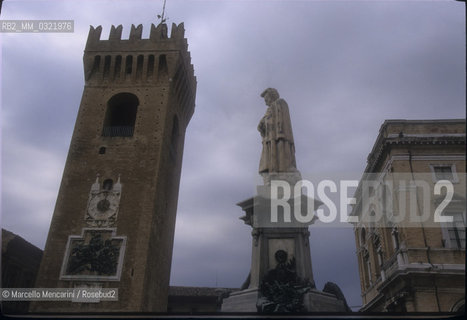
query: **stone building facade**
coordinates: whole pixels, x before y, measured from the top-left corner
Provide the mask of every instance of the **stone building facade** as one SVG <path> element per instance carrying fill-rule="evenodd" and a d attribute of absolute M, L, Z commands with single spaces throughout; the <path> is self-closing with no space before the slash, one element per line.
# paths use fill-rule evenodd
<path fill-rule="evenodd" d="M 122 26 L 112 27 L 108 39 L 101 39 L 102 27 L 91 27 L 84 52 L 85 85 L 72 139 L 36 285 L 41 288 L 118 288 L 118 301 L 102 301 L 98 303 L 58 302 L 36 302 L 31 304 L 30 312 L 163 312 L 167 311 L 169 283 L 179 185 L 186 128 L 194 112 L 196 83 L 183 25 L 172 25 L 169 37 L 166 23 L 151 27 L 149 39 L 142 39 L 142 25 L 131 27 L 129 39 L 122 39 Z"/>
<path fill-rule="evenodd" d="M 466 204 L 465 155 L 466 149 L 465 120 L 387 120 L 382 125 L 374 147 L 369 155 L 366 168 L 356 193 L 357 202 L 351 214 L 351 219 L 359 219 L 354 224 L 363 305 L 360 311 L 369 312 L 457 312 L 465 309 L 465 251 L 466 243 L 465 232 Z M 434 220 L 445 220 L 444 216 L 452 216 L 452 222 Z"/>
<path fill-rule="evenodd" d="M 43 252 L 38 248 L 21 237 L 5 229 L 1 229 L 2 254 L 1 259 L 1 288 L 29 288 L 33 287 L 35 282 Z M 1 301 L 1 314 L 23 314 L 27 313 L 29 305 L 29 301 Z"/>

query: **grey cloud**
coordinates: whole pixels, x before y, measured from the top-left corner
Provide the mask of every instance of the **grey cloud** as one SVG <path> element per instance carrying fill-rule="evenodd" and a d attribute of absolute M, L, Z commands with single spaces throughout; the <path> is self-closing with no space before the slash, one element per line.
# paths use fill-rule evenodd
<path fill-rule="evenodd" d="M 259 177 L 257 171 L 261 142 L 255 126 L 266 109 L 259 93 L 268 86 L 276 87 L 290 106 L 299 168 L 303 173 L 324 172 L 361 172 L 382 123 L 386 118 L 465 118 L 465 45 L 463 4 L 452 1 L 423 2 L 351 1 L 169 1 L 167 5 L 168 23 L 185 21 L 186 34 L 198 82 L 196 110 L 187 132 L 179 200 L 171 283 L 177 285 L 214 286 L 216 272 L 219 286 L 240 286 L 249 271 L 251 249 L 251 229 L 237 218 L 243 213 L 235 203 L 253 195 Z M 89 25 L 103 25 L 102 39 L 107 39 L 111 24 L 124 24 L 124 38 L 128 35 L 131 23 L 142 24 L 145 37 L 163 2 L 133 1 L 94 1 L 5 2 L 1 19 L 28 18 L 75 19 L 75 33 L 66 35 L 52 34 L 2 34 L 3 61 L 3 152 L 2 156 L 3 182 L 2 224 L 42 247 L 48 230 L 47 210 L 52 211 L 55 197 L 48 197 L 48 204 L 23 194 L 26 189 L 10 182 L 17 178 L 26 185 L 33 185 L 47 194 L 57 193 L 62 167 L 58 165 L 55 173 L 49 173 L 40 179 L 30 174 L 31 161 L 24 161 L 37 156 L 33 148 L 38 148 L 63 165 L 77 112 L 83 84 L 82 56 Z M 329 280 L 341 286 L 351 306 L 361 304 L 353 236 L 350 228 L 330 232 L 322 228 L 311 228 L 311 244 L 314 273 L 320 288 Z M 33 214 L 40 206 L 41 218 L 35 219 Z M 40 171 L 43 164 L 35 162 L 33 168 Z M 214 238 L 205 240 L 203 233 Z"/>

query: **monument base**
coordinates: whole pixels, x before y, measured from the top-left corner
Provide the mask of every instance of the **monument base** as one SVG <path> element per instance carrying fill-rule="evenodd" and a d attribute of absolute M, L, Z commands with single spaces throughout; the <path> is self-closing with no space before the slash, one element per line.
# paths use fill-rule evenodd
<path fill-rule="evenodd" d="M 221 308 L 221 312 L 257 312 L 257 308 L 256 305 L 259 294 L 258 288 L 251 288 L 231 293 L 229 297 L 223 300 Z"/>
<path fill-rule="evenodd" d="M 337 299 L 337 297 L 331 294 L 314 289 L 312 289 L 303 296 L 303 301 L 305 312 L 329 312 L 333 313 L 348 312 L 344 301 Z M 258 312 L 256 305 L 260 293 L 257 287 L 249 289 L 233 292 L 228 298 L 224 299 L 221 308 L 221 312 L 250 313 Z"/>

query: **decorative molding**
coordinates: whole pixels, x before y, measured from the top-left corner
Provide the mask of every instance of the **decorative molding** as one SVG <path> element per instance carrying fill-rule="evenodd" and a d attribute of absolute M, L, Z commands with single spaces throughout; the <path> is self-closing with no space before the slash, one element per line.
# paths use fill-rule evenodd
<path fill-rule="evenodd" d="M 408 134 L 404 133 L 403 136 L 405 138 L 433 138 L 462 137 L 466 137 L 466 133 L 448 133 L 422 134 Z M 387 138 L 400 138 L 400 134 L 389 134 L 388 133 Z"/>
<path fill-rule="evenodd" d="M 376 164 L 377 164 L 386 148 L 391 145 L 402 145 L 409 144 L 413 145 L 417 144 L 428 145 L 444 145 L 451 144 L 456 145 L 461 144 L 465 145 L 465 134 L 464 134 L 460 136 L 452 136 L 448 135 L 440 136 L 438 140 L 437 140 L 432 137 L 428 136 L 418 137 L 406 137 L 405 139 L 398 136 L 397 138 L 378 137 L 377 141 L 374 146 L 367 158 L 367 165 L 364 172 L 372 172 Z"/>

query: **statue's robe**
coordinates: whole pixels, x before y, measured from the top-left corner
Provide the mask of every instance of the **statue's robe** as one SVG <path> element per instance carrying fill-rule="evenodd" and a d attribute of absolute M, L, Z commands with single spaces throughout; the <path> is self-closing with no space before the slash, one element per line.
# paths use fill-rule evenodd
<path fill-rule="evenodd" d="M 258 125 L 258 129 L 262 136 L 262 142 L 263 146 L 259 168 L 259 173 L 293 172 L 297 171 L 296 166 L 294 141 L 293 136 L 288 106 L 284 99 L 277 99 L 268 108 L 265 114 Z"/>

